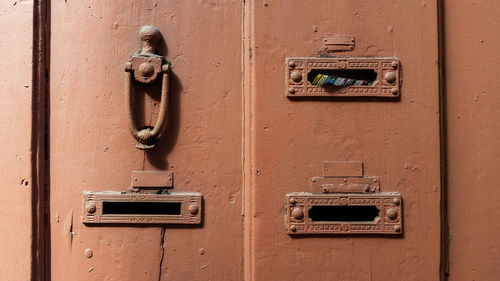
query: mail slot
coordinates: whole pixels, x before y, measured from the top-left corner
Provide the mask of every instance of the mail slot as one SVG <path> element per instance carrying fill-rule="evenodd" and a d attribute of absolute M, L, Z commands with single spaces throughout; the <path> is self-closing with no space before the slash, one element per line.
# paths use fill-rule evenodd
<path fill-rule="evenodd" d="M 372 194 L 318 194 L 301 192 L 303 193 L 291 193 L 286 195 L 285 212 L 285 221 L 287 233 L 293 235 L 316 234 L 382 234 L 397 235 L 402 233 L 402 220 L 401 195 L 396 192 L 387 192 Z"/>
<path fill-rule="evenodd" d="M 286 59 L 286 75 L 285 79 L 286 93 L 287 97 L 291 98 L 310 97 L 310 98 L 325 97 L 372 97 L 395 98 L 400 97 L 400 61 L 396 58 L 314 58 L 292 57 Z"/>
<path fill-rule="evenodd" d="M 157 194 L 136 194 L 116 192 L 84 192 L 83 197 L 83 214 L 82 219 L 84 224 L 109 224 L 113 223 L 126 224 L 200 224 L 202 211 L 202 196 L 198 193 L 179 193 Z"/>

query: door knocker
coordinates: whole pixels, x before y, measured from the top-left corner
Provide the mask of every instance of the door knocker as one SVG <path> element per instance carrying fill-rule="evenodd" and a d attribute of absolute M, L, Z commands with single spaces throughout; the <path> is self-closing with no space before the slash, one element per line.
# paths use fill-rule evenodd
<path fill-rule="evenodd" d="M 139 35 L 142 42 L 141 49 L 131 57 L 129 61 L 125 63 L 125 103 L 130 121 L 129 128 L 132 135 L 139 142 L 135 145 L 139 149 L 150 149 L 154 147 L 156 138 L 158 137 L 166 121 L 169 95 L 169 64 L 165 58 L 157 53 L 157 48 L 162 36 L 159 30 L 153 26 L 143 26 L 140 31 Z M 133 97 L 134 93 L 133 81 L 145 84 L 152 84 L 162 73 L 161 99 L 158 119 L 153 127 L 146 127 L 138 129 L 133 113 L 134 101 Z"/>

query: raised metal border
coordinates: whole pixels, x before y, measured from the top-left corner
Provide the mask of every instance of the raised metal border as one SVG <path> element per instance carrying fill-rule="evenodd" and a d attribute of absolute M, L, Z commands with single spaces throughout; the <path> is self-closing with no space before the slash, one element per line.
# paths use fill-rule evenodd
<path fill-rule="evenodd" d="M 291 98 L 298 97 L 373 97 L 396 98 L 400 96 L 401 79 L 400 70 L 400 63 L 399 59 L 394 57 L 388 58 L 372 58 L 362 57 L 356 58 L 352 57 L 340 58 L 322 58 L 300 57 L 290 57 L 285 60 L 286 70 L 286 75 L 285 80 L 287 97 Z M 329 86 L 325 87 L 312 85 L 307 79 L 307 75 L 313 69 L 323 69 L 327 70 L 338 69 L 372 69 L 378 73 L 378 78 L 373 86 L 353 86 L 341 87 Z M 392 72 L 395 76 L 395 81 L 391 84 L 383 78 L 388 72 Z"/>
<path fill-rule="evenodd" d="M 301 192 L 302 193 L 291 193 L 286 195 L 285 214 L 286 233 L 293 235 L 322 234 L 369 234 L 400 235 L 402 232 L 402 200 L 401 195 L 397 192 L 389 192 L 374 194 L 317 194 Z M 372 222 L 313 222 L 309 217 L 308 211 L 314 206 L 376 206 L 380 211 L 379 217 Z"/>
<path fill-rule="evenodd" d="M 201 223 L 202 205 L 202 195 L 198 193 L 180 193 L 158 194 L 132 194 L 116 192 L 83 192 L 83 211 L 82 222 L 86 224 L 186 224 L 195 225 Z M 121 215 L 117 214 L 107 215 L 102 214 L 103 201 L 124 202 L 177 202 L 181 203 L 181 211 L 180 215 L 131 215 L 127 214 Z"/>

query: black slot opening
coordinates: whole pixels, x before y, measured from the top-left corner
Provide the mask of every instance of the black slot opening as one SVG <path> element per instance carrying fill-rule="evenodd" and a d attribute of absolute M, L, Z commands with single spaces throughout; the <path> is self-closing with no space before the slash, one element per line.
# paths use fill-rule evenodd
<path fill-rule="evenodd" d="M 380 210 L 374 206 L 313 206 L 309 211 L 309 217 L 315 222 L 320 222 L 324 221 L 333 222 L 347 222 L 374 221 L 379 215 Z"/>
<path fill-rule="evenodd" d="M 346 78 L 351 79 L 367 81 L 371 81 L 371 85 L 359 85 L 362 86 L 367 86 L 374 85 L 377 79 L 377 73 L 372 69 L 332 69 L 328 70 L 322 69 L 312 69 L 308 74 L 308 81 L 312 84 L 317 75 L 320 74 L 336 77 Z M 328 87 L 336 87 L 333 85 L 327 83 L 321 86 Z"/>
<path fill-rule="evenodd" d="M 110 214 L 137 215 L 181 215 L 181 202 L 117 202 L 103 201 L 103 215 Z"/>

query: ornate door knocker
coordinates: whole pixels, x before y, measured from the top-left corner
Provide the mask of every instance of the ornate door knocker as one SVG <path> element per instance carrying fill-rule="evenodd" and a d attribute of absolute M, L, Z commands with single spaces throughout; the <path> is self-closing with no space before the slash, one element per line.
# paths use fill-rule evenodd
<path fill-rule="evenodd" d="M 169 64 L 165 58 L 157 53 L 157 47 L 162 37 L 161 33 L 156 27 L 147 25 L 142 27 L 139 34 L 142 42 L 141 49 L 131 57 L 129 61 L 125 63 L 125 70 L 126 74 L 125 81 L 125 103 L 130 121 L 129 128 L 132 135 L 139 142 L 135 145 L 139 149 L 149 149 L 154 147 L 156 138 L 158 137 L 166 121 L 169 96 Z M 139 83 L 150 84 L 157 80 L 161 73 L 162 78 L 161 97 L 159 115 L 154 127 L 145 127 L 139 130 L 134 119 L 133 111 L 134 105 L 134 90 L 133 83 L 134 81 Z"/>

